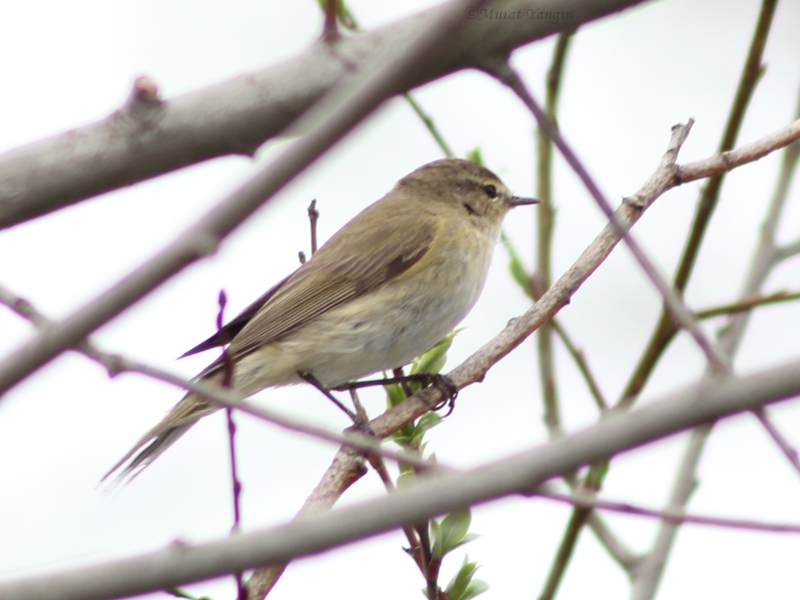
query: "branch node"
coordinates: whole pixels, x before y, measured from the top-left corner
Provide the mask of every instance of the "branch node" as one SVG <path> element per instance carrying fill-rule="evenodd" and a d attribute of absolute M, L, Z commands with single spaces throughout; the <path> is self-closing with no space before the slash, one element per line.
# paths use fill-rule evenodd
<path fill-rule="evenodd" d="M 147 76 L 141 76 L 136 78 L 132 87 L 131 92 L 124 104 L 119 114 L 130 118 L 134 121 L 144 125 L 149 125 L 158 117 L 162 114 L 164 104 L 159 94 L 159 90 L 155 82 Z"/>
<path fill-rule="evenodd" d="M 155 104 L 159 104 L 163 101 L 160 96 L 160 91 L 154 80 L 147 76 L 140 76 L 135 79 L 130 96 L 128 100 L 129 103 L 144 102 Z"/>
<path fill-rule="evenodd" d="M 636 209 L 640 210 L 644 210 L 648 205 L 647 199 L 643 197 L 639 194 L 634 194 L 633 196 L 623 197 L 622 202 Z"/>
<path fill-rule="evenodd" d="M 128 370 L 125 359 L 121 355 L 108 353 L 105 357 L 104 364 L 109 378 L 114 378 L 120 374 Z"/>

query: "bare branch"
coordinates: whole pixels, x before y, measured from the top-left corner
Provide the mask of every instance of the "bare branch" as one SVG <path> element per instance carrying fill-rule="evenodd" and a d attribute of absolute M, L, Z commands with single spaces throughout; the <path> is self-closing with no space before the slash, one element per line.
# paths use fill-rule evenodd
<path fill-rule="evenodd" d="M 311 256 L 313 256 L 317 250 L 317 222 L 319 218 L 319 212 L 316 208 L 316 198 L 310 204 L 307 210 L 309 218 L 310 230 Z"/>
<path fill-rule="evenodd" d="M 612 224 L 608 224 L 568 270 L 525 314 L 513 320 L 496 336 L 463 363 L 446 375 L 460 388 L 482 380 L 490 368 L 520 344 L 542 324 L 552 318 L 569 300 L 571 296 L 608 256 L 620 239 L 619 234 Z M 434 386 L 423 390 L 370 422 L 370 429 L 379 438 L 386 437 L 436 406 L 442 399 L 442 392 Z M 323 505 L 332 504 L 331 497 L 342 493 L 359 477 L 363 464 L 352 460 L 350 451 L 340 450 L 323 477 L 324 487 L 317 486 L 325 495 Z M 647 201 L 640 208 L 623 201 L 616 214 L 620 222 L 630 227 L 641 217 L 645 208 L 651 205 L 667 188 L 678 184 L 661 175 L 660 167 L 636 196 Z M 271 565 L 257 570 L 247 583 L 252 598 L 260 598 L 267 593 L 284 567 Z M 314 490 L 299 514 L 303 515 L 310 510 L 315 510 L 320 505 Z M 661 186 L 651 184 L 658 181 L 663 182 Z"/>
<path fill-rule="evenodd" d="M 664 511 L 637 506 L 629 503 L 618 502 L 594 498 L 589 495 L 566 495 L 547 491 L 536 493 L 539 496 L 578 507 L 596 509 L 657 519 L 677 524 L 687 523 L 732 529 L 737 529 L 778 533 L 800 533 L 800 524 L 772 523 L 749 519 L 738 519 Z"/>
<path fill-rule="evenodd" d="M 537 228 L 536 268 L 533 278 L 541 289 L 548 289 L 552 282 L 552 248 L 555 217 L 552 194 L 552 142 L 544 129 L 540 128 L 537 133 L 537 193 L 540 203 L 536 212 Z M 544 411 L 544 421 L 551 439 L 563 435 L 558 394 L 553 346 L 553 335 L 554 323 L 549 322 L 542 325 L 536 333 L 537 353 Z M 558 34 L 546 80 L 546 109 L 548 117 L 555 123 L 558 97 L 567 53 L 575 29 Z"/>
<path fill-rule="evenodd" d="M 72 315 L 18 350 L 0 369 L 0 395 L 34 371 L 108 321 L 189 264 L 215 250 L 221 240 L 319 156 L 331 147 L 384 101 L 407 88 L 418 73 L 431 63 L 431 56 L 448 45 L 456 25 L 465 25 L 464 13 L 465 1 L 447 5 L 446 10 L 437 12 L 438 17 L 419 33 L 399 52 L 395 51 L 392 60 L 374 62 L 371 69 L 303 117 L 304 123 L 313 125 L 313 131 L 295 142 L 271 164 L 267 166 L 157 255 Z M 430 35 L 432 31 L 440 31 L 439 35 Z"/>
<path fill-rule="evenodd" d="M 741 291 L 741 297 L 749 297 L 758 293 L 775 264 L 774 234 L 777 228 L 789 188 L 788 184 L 797 162 L 797 143 L 786 148 L 780 174 L 754 254 Z M 632 595 L 633 600 L 648 600 L 653 597 L 663 572 L 663 568 L 677 532 L 677 525 L 663 523 L 660 528 L 652 549 L 639 566 L 639 570 L 633 578 Z M 692 431 L 684 457 L 678 471 L 668 509 L 680 509 L 685 506 L 693 488 L 696 470 L 707 438 L 711 430 L 711 424 Z M 750 314 L 746 312 L 731 316 L 718 335 L 719 344 L 732 358 L 735 354 L 743 337 Z M 797 457 L 796 452 L 776 434 L 777 430 L 762 413 L 760 420 L 795 467 Z M 765 141 L 783 134 L 779 132 L 731 152 L 735 156 L 757 156 Z M 762 22 L 767 17 L 767 28 L 775 2 L 765 0 L 762 10 Z M 786 130 L 800 132 L 800 121 L 796 121 Z M 800 98 L 799 94 L 796 118 L 800 118 Z M 797 141 L 796 136 L 790 143 Z"/>
<path fill-rule="evenodd" d="M 641 560 L 642 556 L 633 552 L 616 537 L 610 530 L 605 522 L 597 512 L 592 511 L 587 520 L 587 524 L 612 557 L 626 572 L 630 573 Z"/>
<path fill-rule="evenodd" d="M 741 299 L 735 302 L 696 311 L 696 317 L 701 320 L 726 315 L 732 315 L 743 312 L 746 312 L 758 307 L 800 299 L 800 292 L 791 293 L 783 291 L 773 293 L 764 295 L 757 295 Z"/>
<path fill-rule="evenodd" d="M 791 243 L 781 246 L 776 249 L 776 260 L 783 260 L 794 256 L 800 253 L 800 238 Z"/>
<path fill-rule="evenodd" d="M 679 525 L 671 522 L 663 522 L 660 527 L 653 546 L 632 574 L 631 598 L 639 599 L 650 598 L 654 594 L 663 573 L 663 567 L 666 563 L 674 538 L 677 533 Z M 696 487 L 695 473 L 706 442 L 714 422 L 697 427 L 691 432 L 683 460 L 676 477 L 665 512 L 675 513 L 683 510 Z"/>
<path fill-rule="evenodd" d="M 784 455 L 788 460 L 797 473 L 800 473 L 800 458 L 797 451 L 783 435 L 774 423 L 770 419 L 764 407 L 754 411 L 754 414 Z"/>
<path fill-rule="evenodd" d="M 137 84 L 128 103 L 106 119 L 5 153 L 0 158 L 0 229 L 28 220 L 93 196 L 230 153 L 251 156 L 266 141 L 281 134 L 307 110 L 353 74 L 360 76 L 376 64 L 387 63 L 454 4 L 449 3 L 367 33 L 338 39 L 334 46 L 321 41 L 288 61 L 166 101 L 144 101 Z M 394 94 L 410 89 L 462 69 L 475 68 L 485 56 L 506 56 L 517 47 L 637 4 L 642 0 L 501 0 L 492 5 L 496 11 L 554 10 L 569 17 L 559 20 L 540 19 L 488 20 L 461 10 L 462 33 L 441 49 L 418 61 L 414 72 Z"/>
<path fill-rule="evenodd" d="M 711 157 L 707 159 L 684 165 L 678 167 L 677 176 L 682 184 L 700 179 L 715 176 L 733 169 L 742 165 L 762 158 L 776 149 L 787 146 L 796 141 L 800 138 L 800 120 L 796 120 L 786 127 L 751 143 L 730 151 Z"/>
<path fill-rule="evenodd" d="M 74 348 L 87 357 L 105 367 L 111 377 L 127 372 L 140 374 L 193 392 L 209 402 L 221 407 L 236 409 L 279 427 L 367 453 L 376 454 L 402 464 L 407 464 L 423 471 L 452 470 L 445 465 L 428 463 L 414 453 L 403 451 L 397 452 L 381 446 L 380 442 L 369 436 L 353 431 L 344 434 L 328 430 L 247 402 L 242 394 L 234 389 L 224 389 L 200 380 L 189 380 L 170 372 L 120 355 L 99 350 L 91 340 L 83 340 Z M 14 294 L 0 284 L 0 303 L 5 305 L 40 328 L 45 328 L 52 322 L 37 310 L 30 302 Z"/>
<path fill-rule="evenodd" d="M 684 304 L 681 298 L 635 240 L 628 232 L 629 225 L 617 219 L 617 215 L 591 176 L 558 130 L 556 126 L 532 96 L 517 73 L 512 69 L 507 61 L 493 66 L 490 71 L 501 81 L 513 90 L 534 115 L 539 125 L 548 135 L 580 179 L 598 205 L 622 238 L 641 267 L 663 297 L 665 304 L 676 321 L 687 330 L 705 355 L 712 368 L 721 372 L 730 372 L 730 361 L 705 335 L 693 315 Z M 675 165 L 679 151 L 689 134 L 693 122 L 691 119 L 687 124 L 673 127 L 673 136 L 659 169 L 646 187 L 652 186 L 656 189 L 663 189 L 667 181 L 674 179 Z M 636 207 L 645 208 L 647 199 L 638 194 L 626 200 Z"/>
<path fill-rule="evenodd" d="M 325 513 L 307 514 L 302 518 L 280 526 L 217 541 L 191 546 L 178 542 L 158 552 L 46 576 L 36 576 L 0 584 L 0 597 L 18 600 L 98 600 L 136 594 L 215 577 L 267 563 L 280 565 L 296 557 L 317 553 L 358 539 L 362 539 L 454 510 L 511 494 L 531 494 L 543 482 L 560 474 L 692 427 L 800 394 L 800 358 L 792 362 L 745 377 L 725 377 L 691 386 L 626 414 L 615 414 L 595 426 L 545 445 L 464 473 L 445 475 L 379 499 Z"/>

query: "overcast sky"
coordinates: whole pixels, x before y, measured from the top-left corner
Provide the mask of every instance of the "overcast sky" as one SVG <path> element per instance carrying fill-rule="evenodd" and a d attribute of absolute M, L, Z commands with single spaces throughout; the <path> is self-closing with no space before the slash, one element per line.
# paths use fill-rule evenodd
<path fill-rule="evenodd" d="M 64 355 L 9 393 L 0 405 L 0 580 L 121 557 L 161 547 L 177 537 L 193 542 L 223 537 L 232 525 L 225 425 L 220 415 L 203 420 L 131 485 L 110 493 L 96 488 L 101 475 L 182 396 L 180 390 L 131 374 L 110 381 L 100 367 L 76 355 Z M 136 75 L 150 75 L 167 99 L 279 61 L 303 51 L 318 38 L 323 23 L 316 2 L 52 1 L 7 3 L 0 14 L 0 152 L 104 117 L 121 106 Z M 680 160 L 697 160 L 715 152 L 759 9 L 757 1 L 654 2 L 586 27 L 576 36 L 567 66 L 560 111 L 561 127 L 607 195 L 616 200 L 636 191 L 658 164 L 674 123 L 697 120 Z M 297 266 L 297 250 L 310 251 L 305 207 L 316 197 L 321 215 L 319 234 L 324 240 L 411 170 L 443 155 L 406 103 L 392 100 L 227 239 L 218 253 L 186 270 L 95 334 L 102 347 L 192 376 L 213 358 L 202 355 L 175 363 L 175 358 L 213 332 L 218 290 L 227 290 L 230 317 Z M 220 159 L 114 192 L 0 233 L 0 281 L 53 318 L 65 317 L 160 249 L 282 149 L 286 142 L 270 141 L 254 160 L 237 157 Z M 467 468 L 546 442 L 534 348 L 528 341 L 492 370 L 484 383 L 462 391 L 454 414 L 430 435 L 430 447 L 444 464 Z M 800 538 L 686 526 L 680 534 L 662 584 L 660 598 L 796 596 Z M 659 310 L 658 297 L 623 247 L 617 249 L 558 316 L 584 351 L 608 399 L 616 400 L 649 336 Z M 487 163 L 518 196 L 535 194 L 533 120 L 513 95 L 484 74 L 469 71 L 435 82 L 415 94 L 458 154 L 480 147 Z M 741 416 L 718 425 L 707 447 L 690 510 L 700 513 L 800 523 L 800 480 L 750 416 Z M 472 529 L 483 537 L 464 548 L 491 587 L 485 598 L 529 597 L 539 592 L 570 511 L 542 500 L 508 499 L 475 509 Z M 239 416 L 244 530 L 280 523 L 293 516 L 332 459 L 336 448 Z M 699 309 L 735 299 L 769 198 L 780 158 L 772 156 L 730 175 L 685 299 Z M 401 548 L 407 542 L 397 533 L 291 565 L 271 597 L 383 598 L 419 598 L 423 582 Z M 788 1 L 779 7 L 765 56 L 767 67 L 739 137 L 746 143 L 790 122 L 800 86 L 799 4 Z M 658 509 L 666 500 L 686 440 L 680 435 L 613 461 L 605 496 Z M 529 306 L 507 275 L 505 252 L 499 246 L 484 294 L 455 341 L 448 365 L 456 366 Z M 553 273 L 562 274 L 604 225 L 600 212 L 560 161 L 556 168 L 557 218 Z M 662 196 L 633 231 L 661 267 L 671 273 L 680 253 L 701 184 L 690 184 Z M 785 304 L 757 312 L 737 359 L 737 369 L 744 373 L 800 355 L 800 307 Z M 625 597 L 629 587 L 626 576 L 586 531 L 560 590 L 559 598 Z M 645 401 L 697 379 L 705 363 L 685 335 L 673 343 L 644 393 Z M 302 386 L 260 393 L 260 402 L 337 430 L 347 426 L 344 416 L 314 391 Z M 593 401 L 561 345 L 557 345 L 558 382 L 566 427 L 571 431 L 597 422 Z M 434 5 L 426 1 L 381 3 L 353 0 L 350 7 L 366 30 Z M 512 61 L 540 98 L 553 40 L 517 50 Z M 652 541 L 656 522 L 610 515 L 609 522 L 633 549 L 644 552 Z M 535 208 L 525 207 L 507 220 L 506 231 L 532 266 Z M 11 353 L 33 334 L 30 326 L 0 307 L 0 357 Z M 800 404 L 787 403 L 771 410 L 780 428 L 800 447 Z M 800 289 L 800 261 L 794 259 L 770 276 L 766 290 Z M 800 204 L 795 190 L 778 234 L 782 241 L 800 236 Z M 371 473 L 346 493 L 343 504 L 384 493 Z M 230 578 L 189 587 L 197 594 L 229 599 L 234 590 Z M 442 570 L 445 584 L 464 556 L 456 551 Z M 381 394 L 364 395 L 372 416 L 383 410 Z M 703 324 L 712 335 L 722 320 Z"/>

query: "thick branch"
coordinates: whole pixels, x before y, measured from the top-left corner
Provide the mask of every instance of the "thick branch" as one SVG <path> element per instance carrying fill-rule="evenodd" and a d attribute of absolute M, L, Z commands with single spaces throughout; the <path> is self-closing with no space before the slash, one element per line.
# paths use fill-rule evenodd
<path fill-rule="evenodd" d="M 282 564 L 291 559 L 320 552 L 474 504 L 517 493 L 534 493 L 538 485 L 560 474 L 692 427 L 800 394 L 800 358 L 790 363 L 749 376 L 720 378 L 695 385 L 628 413 L 610 415 L 597 425 L 546 445 L 462 474 L 447 475 L 379 499 L 322 514 L 314 514 L 278 527 L 193 546 L 176 543 L 159 552 L 43 577 L 38 576 L 0 584 L 0 597 L 18 600 L 97 600 L 137 594 L 207 579 L 266 563 Z"/>
<path fill-rule="evenodd" d="M 62 322 L 51 327 L 14 353 L 0 369 L 0 395 L 63 351 L 74 345 L 179 271 L 199 258 L 214 251 L 220 241 L 320 155 L 332 146 L 385 100 L 407 88 L 414 75 L 430 62 L 427 58 L 456 38 L 456 27 L 464 23 L 462 10 L 466 5 L 465 1 L 451 4 L 413 38 L 410 44 L 395 54 L 388 62 L 378 61 L 362 76 L 345 89 L 333 94 L 304 117 L 301 124 L 313 127 L 313 131 L 295 142 L 271 164 L 264 168 L 161 252 L 132 273 Z"/>
<path fill-rule="evenodd" d="M 580 286 L 599 266 L 620 240 L 620 229 L 609 223 L 564 275 L 522 316 L 511 321 L 501 332 L 448 375 L 459 389 L 482 380 L 490 368 L 519 345 L 543 323 L 549 320 L 565 305 Z M 418 393 L 370 422 L 370 429 L 379 438 L 386 437 L 438 405 L 442 398 L 442 392 L 433 386 Z M 629 228 L 640 218 L 644 211 L 666 190 L 681 183 L 669 175 L 676 169 L 671 160 L 665 160 L 636 195 L 637 203 L 624 201 L 615 213 L 617 223 Z M 339 481 L 342 494 L 359 475 L 348 469 L 350 451 L 340 450 L 323 478 L 328 484 L 325 490 L 329 496 Z M 283 567 L 270 565 L 257 570 L 248 583 L 251 598 L 262 598 L 278 578 Z M 314 491 L 307 502 L 314 504 Z M 673 151 L 669 148 L 666 155 L 671 156 Z M 689 163 L 687 169 L 696 163 Z M 305 513 L 305 506 L 299 513 Z M 800 129 L 795 134 L 800 137 Z"/>
<path fill-rule="evenodd" d="M 380 441 L 357 431 L 338 432 L 307 423 L 302 420 L 247 402 L 243 394 L 234 389 L 222 388 L 202 380 L 188 380 L 171 372 L 121 355 L 100 350 L 91 339 L 85 339 L 76 346 L 75 350 L 104 367 L 111 378 L 125 372 L 140 374 L 193 392 L 214 405 L 238 410 L 281 428 L 338 444 L 364 452 L 378 455 L 403 464 L 407 464 L 420 470 L 429 472 L 450 468 L 440 463 L 432 464 L 407 451 L 395 451 L 381 445 Z M 35 308 L 31 303 L 15 295 L 0 284 L 0 302 L 41 329 L 48 327 L 52 322 Z"/>
<path fill-rule="evenodd" d="M 757 294 L 775 264 L 774 233 L 777 229 L 789 189 L 789 184 L 798 158 L 797 143 L 786 148 L 780 176 L 768 210 L 764 225 L 742 288 L 741 298 L 745 298 Z M 651 550 L 639 565 L 632 582 L 632 600 L 649 600 L 654 596 L 663 573 L 664 567 L 678 530 L 677 525 L 664 523 L 660 527 Z M 685 506 L 694 488 L 697 468 L 711 428 L 710 424 L 692 431 L 681 465 L 678 470 L 668 507 L 680 510 Z M 743 337 L 748 319 L 748 312 L 730 316 L 725 326 L 719 332 L 717 338 L 722 349 L 730 356 L 734 356 Z M 756 411 L 758 417 L 795 467 L 798 467 L 797 455 L 768 420 L 763 410 Z M 742 149 L 723 153 L 730 158 L 737 157 Z M 760 143 L 749 145 L 752 155 L 757 154 Z M 800 119 L 789 128 L 800 132 Z M 764 10 L 772 10 L 770 2 L 764 2 Z M 800 118 L 800 100 L 795 116 Z M 767 141 L 771 135 L 761 141 Z"/>
<path fill-rule="evenodd" d="M 138 80 L 126 105 L 101 121 L 10 151 L 0 157 L 0 230 L 96 195 L 213 158 L 230 154 L 252 155 L 261 144 L 281 133 L 318 100 L 340 84 L 344 78 L 360 75 L 375 62 L 386 62 L 440 16 L 453 2 L 362 35 L 341 37 L 327 43 L 320 41 L 291 60 L 163 102 L 158 100 L 155 85 L 147 79 Z M 398 94 L 458 70 L 475 67 L 487 56 L 504 57 L 519 46 L 637 4 L 642 0 L 506 0 L 493 3 L 494 12 L 516 11 L 523 19 L 472 18 L 464 11 L 461 17 L 464 32 L 439 50 L 428 54 Z M 555 11 L 566 16 L 559 19 L 527 19 L 530 11 Z"/>

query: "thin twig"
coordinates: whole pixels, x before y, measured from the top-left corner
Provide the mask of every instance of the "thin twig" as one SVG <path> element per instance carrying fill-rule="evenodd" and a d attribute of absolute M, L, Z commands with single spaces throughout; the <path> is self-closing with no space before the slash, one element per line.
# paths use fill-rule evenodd
<path fill-rule="evenodd" d="M 800 533 L 800 524 L 773 523 L 749 519 L 738 519 L 674 512 L 645 508 L 633 504 L 594 498 L 590 495 L 571 495 L 545 491 L 535 494 L 541 497 L 572 505 L 576 507 L 602 510 L 657 519 L 674 524 L 689 523 L 731 529 L 737 529 L 777 533 Z"/>
<path fill-rule="evenodd" d="M 422 460 L 413 453 L 402 451 L 398 452 L 382 446 L 374 439 L 355 432 L 341 433 L 328 430 L 246 402 L 242 394 L 233 389 L 228 390 L 197 380 L 188 380 L 163 369 L 124 357 L 122 355 L 101 351 L 89 340 L 85 340 L 74 349 L 88 358 L 103 366 L 111 377 L 124 373 L 137 373 L 175 386 L 193 392 L 207 401 L 223 408 L 230 407 L 287 430 L 304 434 L 322 440 L 344 445 L 360 451 L 376 453 L 390 460 L 430 472 L 438 469 L 451 470 L 447 466 Z M 0 284 L 0 303 L 7 306 L 20 316 L 28 320 L 40 328 L 45 328 L 52 323 L 28 301 L 14 294 Z"/>
<path fill-rule="evenodd" d="M 338 39 L 340 34 L 339 34 L 337 25 L 338 21 L 337 0 L 325 0 L 323 35 L 324 40 L 329 43 Z"/>
<path fill-rule="evenodd" d="M 427 563 L 421 542 L 414 527 L 407 524 L 403 524 L 402 529 L 409 543 L 408 553 L 412 558 L 422 574 L 426 579 L 426 584 L 428 584 L 427 577 Z M 370 464 L 379 476 L 385 487 L 388 493 L 393 493 L 395 490 L 395 486 L 389 474 L 385 464 L 377 454 L 369 454 L 368 457 Z"/>
<path fill-rule="evenodd" d="M 554 131 L 557 127 L 556 108 L 562 73 L 571 33 L 563 32 L 557 38 L 547 79 L 544 114 L 547 118 L 548 124 L 538 124 L 538 185 L 537 196 L 542 200 L 537 213 L 538 233 L 537 237 L 536 272 L 530 279 L 531 286 L 537 288 L 538 296 L 551 285 L 551 257 L 555 212 L 552 202 L 552 151 L 553 141 L 549 134 L 551 124 Z M 551 440 L 563 436 L 557 392 L 552 340 L 552 334 L 555 327 L 553 320 L 541 326 L 537 332 L 537 342 L 539 365 L 545 414 L 544 419 Z M 540 594 L 540 600 L 548 600 L 554 597 L 576 544 L 578 536 L 591 511 L 573 511 Z M 584 377 L 593 391 L 596 386 L 593 377 L 587 380 L 585 372 Z M 578 362 L 578 352 L 572 354 L 579 366 L 583 361 Z M 572 480 L 574 474 L 568 474 L 565 479 Z"/>
<path fill-rule="evenodd" d="M 787 147 L 777 183 L 740 296 L 747 297 L 758 294 L 775 262 L 775 235 L 797 159 L 797 143 Z M 777 0 L 764 0 L 736 97 L 721 146 L 734 144 L 744 113 L 744 109 L 763 70 L 761 60 L 776 6 Z M 677 530 L 673 525 L 662 524 L 651 549 L 633 580 L 632 600 L 650 600 L 654 596 L 662 575 L 666 559 L 673 545 Z M 674 489 L 670 501 L 670 507 L 683 509 L 689 494 L 683 487 L 694 479 L 706 437 L 710 434 L 711 426 L 705 426 L 692 432 L 685 454 L 675 479 Z M 695 221 L 676 278 L 685 274 L 686 280 L 692 268 L 697 249 L 692 247 L 693 238 L 697 237 L 698 245 L 719 193 L 722 179 L 712 179 L 707 186 L 697 210 Z M 749 312 L 730 316 L 717 336 L 720 345 L 731 357 L 735 356 L 749 320 Z M 800 119 L 800 93 L 795 117 Z M 735 151 L 724 152 L 729 159 Z M 786 453 L 790 460 L 797 455 Z M 685 287 L 685 280 L 679 287 Z"/>
<path fill-rule="evenodd" d="M 554 317 L 549 321 L 575 363 L 599 409 L 602 411 L 608 410 L 609 405 L 604 395 L 600 389 L 599 384 L 590 367 L 583 351 L 575 344 L 558 317 Z M 528 279 L 528 285 L 525 289 L 526 294 L 533 300 L 536 301 L 542 296 L 543 292 L 534 278 L 529 276 Z"/>
<path fill-rule="evenodd" d="M 502 331 L 459 366 L 446 374 L 459 389 L 483 380 L 490 368 L 519 345 L 543 323 L 556 314 L 612 251 L 620 238 L 615 228 L 610 223 L 598 235 L 576 261 L 526 313 L 510 322 Z M 362 463 L 348 451 L 340 450 L 318 486 L 311 494 L 300 514 L 330 506 L 362 473 Z M 370 427 L 377 437 L 384 437 L 390 435 L 437 405 L 443 398 L 441 390 L 433 386 L 419 392 L 372 421 Z M 270 590 L 285 568 L 285 563 L 259 568 L 247 584 L 253 598 L 261 598 Z M 646 206 L 651 205 L 659 196 L 672 187 L 679 185 L 681 181 L 671 179 L 664 172 L 661 177 L 654 175 L 636 196 L 647 200 Z M 626 226 L 632 226 L 643 214 L 643 208 L 635 208 L 624 201 L 616 213 Z M 794 139 L 787 139 L 773 135 L 769 137 L 779 143 L 788 144 L 800 137 L 799 129 Z M 745 153 L 751 147 L 760 148 L 760 142 L 742 147 Z M 772 149 L 777 150 L 782 145 L 777 145 Z"/>
<path fill-rule="evenodd" d="M 409 92 L 402 95 L 426 127 L 446 157 L 451 158 L 455 156 L 451 149 L 431 117 L 423 110 L 421 106 Z"/>
<path fill-rule="evenodd" d="M 640 600 L 652 598 L 663 574 L 663 569 L 679 525 L 672 522 L 663 521 L 660 525 L 652 547 L 637 566 L 631 578 L 631 597 Z M 696 470 L 714 422 L 699 426 L 691 431 L 681 464 L 676 474 L 671 493 L 664 511 L 668 513 L 676 513 L 682 511 L 687 504 L 697 485 Z"/>
<path fill-rule="evenodd" d="M 310 228 L 311 250 L 312 257 L 316 253 L 318 245 L 317 234 L 317 224 L 319 217 L 319 213 L 316 207 L 316 199 L 313 199 L 308 208 L 308 213 Z"/>
<path fill-rule="evenodd" d="M 545 129 L 539 127 L 538 132 L 537 197 L 541 200 L 536 213 L 538 229 L 536 259 L 536 271 L 533 278 L 544 291 L 551 286 L 552 278 L 552 247 L 555 213 L 552 194 L 552 142 Z M 549 323 L 544 323 L 536 333 L 537 353 L 544 410 L 544 420 L 551 440 L 563 436 L 563 427 L 561 422 L 553 347 L 553 326 Z M 545 112 L 555 125 L 556 117 L 558 98 L 566 57 L 573 31 L 561 32 L 557 38 L 547 76 Z"/>
<path fill-rule="evenodd" d="M 642 556 L 631 551 L 610 529 L 598 512 L 592 511 L 587 520 L 587 524 L 600 542 L 618 565 L 628 573 L 631 573 L 641 560 Z"/>
<path fill-rule="evenodd" d="M 722 373 L 730 372 L 730 361 L 707 337 L 681 299 L 659 270 L 629 233 L 627 225 L 619 220 L 610 204 L 586 169 L 560 133 L 530 93 L 520 77 L 507 61 L 494 65 L 492 71 L 495 76 L 513 90 L 534 115 L 540 126 L 547 133 L 613 226 L 625 242 L 642 269 L 661 294 L 673 318 L 689 332 L 713 369 Z M 690 131 L 693 121 L 691 120 L 685 125 L 673 127 L 673 136 L 662 166 L 671 180 L 677 171 L 675 164 L 678 154 Z M 645 208 L 646 199 L 636 195 L 625 200 L 638 208 Z M 661 182 L 652 182 L 658 186 Z"/>
<path fill-rule="evenodd" d="M 769 418 L 764 407 L 763 408 L 753 411 L 756 417 L 785 456 L 798 474 L 800 474 L 800 458 L 797 451 L 783 435 L 777 427 Z"/>
<path fill-rule="evenodd" d="M 313 130 L 294 142 L 272 162 L 260 170 L 246 183 L 198 221 L 162 251 L 61 322 L 40 333 L 30 342 L 18 349 L 0 367 L 0 395 L 65 350 L 71 347 L 153 290 L 183 268 L 214 251 L 225 237 L 287 184 L 303 169 L 330 148 L 388 98 L 407 89 L 417 74 L 426 68 L 430 56 L 442 51 L 455 32 L 470 20 L 464 18 L 464 12 L 469 5 L 466 0 L 445 5 L 432 23 L 419 30 L 413 41 L 387 61 L 380 60 L 368 72 L 355 75 L 354 83 L 339 86 L 340 92 L 325 98 L 306 113 L 297 126 L 299 131 L 308 126 Z"/>
<path fill-rule="evenodd" d="M 551 324 L 570 355 L 573 359 L 599 409 L 601 412 L 608 409 L 609 405 L 599 386 L 598 380 L 594 377 L 583 350 L 576 346 L 560 321 L 556 319 L 551 319 Z"/>
<path fill-rule="evenodd" d="M 555 555 L 538 600 L 550 600 L 554 598 L 572 555 L 577 545 L 578 537 L 591 512 L 591 509 L 579 508 L 572 512 Z"/>
<path fill-rule="evenodd" d="M 725 315 L 733 315 L 739 313 L 746 312 L 758 307 L 800 299 L 800 292 L 792 292 L 780 291 L 771 294 L 751 296 L 734 302 L 696 311 L 695 314 L 698 319 L 703 320 Z"/>
<path fill-rule="evenodd" d="M 776 248 L 776 260 L 783 260 L 794 256 L 800 253 L 800 238 L 791 243 Z"/>
<path fill-rule="evenodd" d="M 424 553 L 420 539 L 418 538 L 414 527 L 405 523 L 402 527 L 404 533 L 409 543 L 409 554 L 414 560 L 423 576 L 426 577 L 427 571 L 427 562 L 424 557 Z M 370 464 L 378 475 L 388 493 L 393 493 L 396 489 L 394 484 L 383 460 L 379 455 L 372 453 L 367 453 L 366 457 Z M 358 417 L 361 422 L 365 424 L 369 422 L 368 416 L 360 400 L 356 389 L 352 388 L 349 391 Z"/>
<path fill-rule="evenodd" d="M 594 426 L 543 446 L 461 473 L 430 479 L 383 497 L 338 509 L 331 514 L 309 514 L 282 525 L 202 544 L 175 543 L 160 551 L 44 576 L 39 574 L 0 583 L 0 597 L 33 600 L 98 600 L 137 595 L 156 589 L 215 577 L 269 562 L 282 565 L 293 558 L 319 553 L 345 544 L 399 528 L 403 523 L 414 522 L 508 495 L 535 493 L 543 483 L 559 474 L 699 425 L 800 394 L 800 359 L 747 376 L 720 379 L 714 384 L 694 384 L 627 413 L 604 419 Z M 369 424 L 377 435 L 384 435 L 379 417 Z"/>
<path fill-rule="evenodd" d="M 234 522 L 231 528 L 231 534 L 240 533 L 241 521 L 240 499 L 242 490 L 242 485 L 238 475 L 236 447 L 235 443 L 236 427 L 233 417 L 233 407 L 225 407 L 227 425 L 229 457 L 231 468 L 232 501 L 234 518 Z M 227 350 L 226 344 L 230 342 L 228 331 L 224 329 L 224 310 L 227 303 L 227 299 L 224 289 L 221 289 L 218 298 L 218 304 L 219 308 L 216 319 L 217 332 L 222 343 L 222 356 L 223 372 L 222 387 L 228 389 L 232 387 L 234 372 L 233 362 Z M 242 571 L 236 571 L 234 575 L 237 587 L 237 600 L 246 600 L 244 589 L 243 576 Z"/>
<path fill-rule="evenodd" d="M 260 146 L 281 133 L 352 74 L 369 68 L 375 57 L 394 56 L 445 11 L 449 6 L 436 6 L 361 35 L 340 37 L 334 51 L 315 43 L 286 61 L 161 102 L 150 102 L 155 105 L 142 116 L 124 106 L 104 119 L 0 154 L 0 230 L 100 194 L 228 154 L 252 156 Z M 463 35 L 448 39 L 445 52 L 430 52 L 420 59 L 414 78 L 397 91 L 406 91 L 458 71 L 475 68 L 483 55 L 509 55 L 514 49 L 562 31 L 568 25 L 586 23 L 637 4 L 642 0 L 610 0 L 601 3 L 584 0 L 570 3 L 570 20 L 555 22 L 549 19 L 489 20 L 467 19 L 462 11 Z M 519 1 L 519 9 L 534 10 L 540 5 L 534 0 Z"/>

